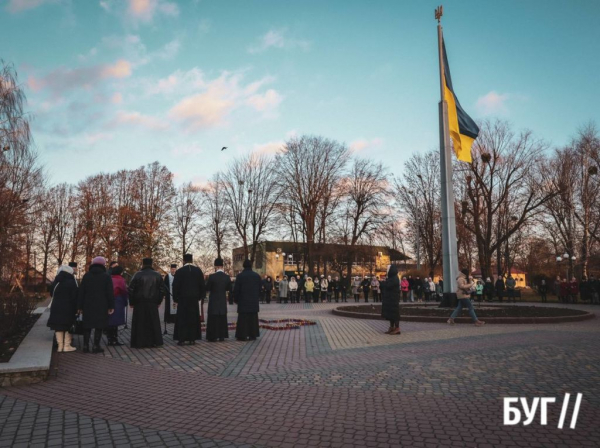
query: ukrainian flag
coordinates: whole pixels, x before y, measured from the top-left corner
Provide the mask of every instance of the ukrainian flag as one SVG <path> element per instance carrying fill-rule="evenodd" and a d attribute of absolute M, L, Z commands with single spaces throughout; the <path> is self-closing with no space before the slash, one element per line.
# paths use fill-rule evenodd
<path fill-rule="evenodd" d="M 479 128 L 471 117 L 463 110 L 453 89 L 450 71 L 445 47 L 445 43 L 442 39 L 445 84 L 444 89 L 444 94 L 448 107 L 448 120 L 450 136 L 453 142 L 454 150 L 458 159 L 462 161 L 470 163 L 472 161 L 471 154 L 471 148 L 472 144 L 479 134 Z"/>

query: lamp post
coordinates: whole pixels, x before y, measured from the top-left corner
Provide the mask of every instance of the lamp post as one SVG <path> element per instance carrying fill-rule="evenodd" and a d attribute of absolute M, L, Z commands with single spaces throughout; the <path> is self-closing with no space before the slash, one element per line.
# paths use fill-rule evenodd
<path fill-rule="evenodd" d="M 574 270 L 573 266 L 577 259 L 576 255 L 570 255 L 567 251 L 561 256 L 557 256 L 556 259 L 557 264 L 559 265 L 564 262 L 567 267 L 565 273 L 568 282 L 574 274 Z"/>

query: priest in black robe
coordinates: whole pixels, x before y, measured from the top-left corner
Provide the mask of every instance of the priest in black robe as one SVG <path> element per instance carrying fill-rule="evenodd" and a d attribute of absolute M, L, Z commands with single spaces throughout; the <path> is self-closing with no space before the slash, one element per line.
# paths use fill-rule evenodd
<path fill-rule="evenodd" d="M 259 274 L 252 270 L 252 264 L 250 260 L 245 260 L 243 264 L 244 269 L 241 273 L 237 275 L 234 287 L 234 301 L 238 306 L 238 318 L 236 330 L 236 339 L 240 341 L 255 340 L 259 335 L 259 321 L 258 316 L 262 282 Z"/>
<path fill-rule="evenodd" d="M 204 275 L 201 269 L 193 265 L 193 256 L 190 254 L 184 254 L 184 266 L 177 270 L 173 282 L 173 299 L 177 305 L 177 315 L 173 338 L 178 341 L 178 345 L 184 345 L 186 341 L 194 345 L 196 340 L 201 340 L 200 304 L 203 303 L 206 292 Z"/>
<path fill-rule="evenodd" d="M 152 268 L 153 262 L 152 258 L 143 258 L 142 270 L 136 273 L 132 279 L 129 286 L 129 297 L 130 305 L 133 309 L 131 332 L 131 348 L 137 348 L 158 347 L 163 345 L 163 341 L 159 313 L 159 308 L 163 298 L 167 292 L 161 275 Z"/>
<path fill-rule="evenodd" d="M 174 305 L 174 303 L 172 299 L 173 295 L 173 282 L 175 274 L 177 270 L 177 264 L 171 264 L 169 273 L 165 275 L 164 280 L 165 286 L 168 292 L 165 296 L 164 314 L 163 321 L 166 323 L 175 323 L 177 313 L 177 309 Z M 166 332 L 166 326 L 165 329 Z"/>
<path fill-rule="evenodd" d="M 232 284 L 230 276 L 224 273 L 223 268 L 224 264 L 222 258 L 216 258 L 214 264 L 216 272 L 210 275 L 207 280 L 206 289 L 209 295 L 209 299 L 207 312 L 206 333 L 206 338 L 208 342 L 222 341 L 229 336 L 227 317 L 227 295 L 231 293 Z"/>

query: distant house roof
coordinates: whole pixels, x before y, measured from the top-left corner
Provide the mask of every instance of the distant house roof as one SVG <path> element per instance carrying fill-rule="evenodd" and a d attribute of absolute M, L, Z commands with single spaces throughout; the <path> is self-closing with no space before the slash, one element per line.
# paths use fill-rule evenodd
<path fill-rule="evenodd" d="M 527 275 L 527 273 L 526 272 L 516 268 L 511 268 L 510 274 L 513 275 Z M 477 270 L 472 271 L 472 275 L 474 276 L 478 276 L 481 275 L 481 270 L 479 269 Z M 496 271 L 495 268 L 491 269 L 495 272 Z"/>
<path fill-rule="evenodd" d="M 304 250 L 306 243 L 302 242 L 278 241 L 267 241 L 259 243 L 259 245 L 264 245 L 266 252 L 274 252 L 278 249 L 286 253 L 296 253 Z M 369 251 L 370 252 L 381 252 L 389 255 L 391 261 L 403 261 L 411 258 L 397 250 L 384 246 L 355 245 L 354 249 L 357 253 Z M 330 253 L 333 251 L 345 251 L 347 254 L 350 249 L 350 246 L 343 244 L 337 244 L 327 243 L 323 244 L 315 243 L 314 248 L 316 253 L 320 253 L 325 252 Z M 233 250 L 239 250 L 243 247 L 238 247 Z"/>

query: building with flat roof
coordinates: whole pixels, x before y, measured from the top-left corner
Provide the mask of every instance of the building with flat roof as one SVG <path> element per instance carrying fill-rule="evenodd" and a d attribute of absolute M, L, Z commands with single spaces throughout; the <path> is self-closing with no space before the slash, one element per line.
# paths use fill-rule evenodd
<path fill-rule="evenodd" d="M 385 246 L 379 246 L 357 245 L 353 247 L 342 244 L 315 244 L 312 256 L 314 263 L 314 272 L 308 273 L 309 268 L 306 259 L 306 243 L 297 242 L 267 241 L 258 243 L 253 268 L 260 276 L 268 275 L 274 278 L 278 276 L 305 275 L 340 275 L 348 272 L 348 264 L 352 262 L 352 275 L 385 275 L 387 266 L 394 263 L 400 263 L 410 258 L 401 252 Z M 243 269 L 244 253 L 243 247 L 239 247 L 232 250 L 232 262 L 233 274 L 236 275 Z"/>

